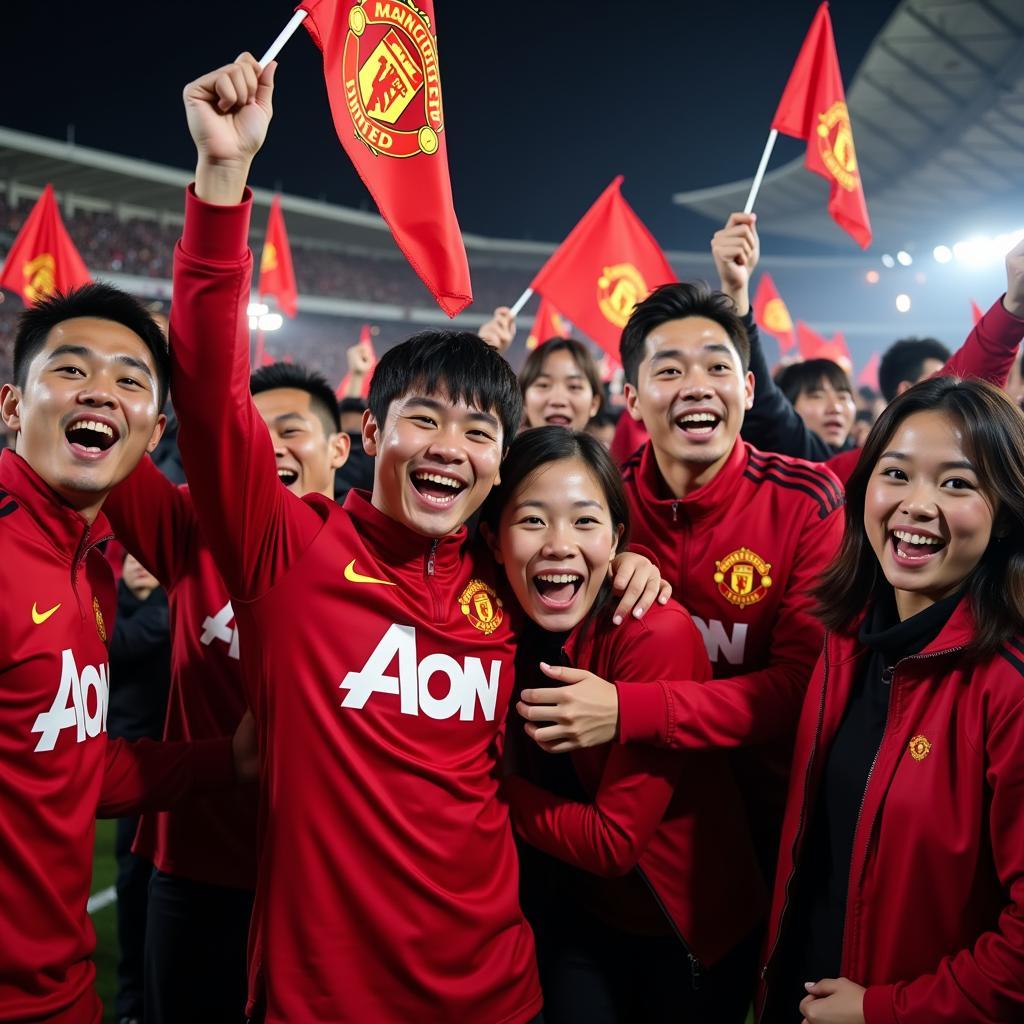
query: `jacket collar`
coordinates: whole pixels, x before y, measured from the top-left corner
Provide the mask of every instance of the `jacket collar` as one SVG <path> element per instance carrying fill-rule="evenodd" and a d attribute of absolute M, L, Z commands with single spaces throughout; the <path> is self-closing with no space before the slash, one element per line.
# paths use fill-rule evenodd
<path fill-rule="evenodd" d="M 670 522 L 695 521 L 709 517 L 718 517 L 725 510 L 735 508 L 737 485 L 748 463 L 749 446 L 738 437 L 729 457 L 712 480 L 679 499 L 672 496 L 658 466 L 652 443 L 648 442 L 642 452 L 639 470 L 640 491 L 643 502 L 660 516 Z"/>
<path fill-rule="evenodd" d="M 0 453 L 0 488 L 11 495 L 35 522 L 56 551 L 72 562 L 83 556 L 88 549 L 104 541 L 112 538 L 113 534 L 107 519 L 101 512 L 90 525 L 81 514 L 70 506 L 51 489 L 23 458 L 10 449 Z"/>

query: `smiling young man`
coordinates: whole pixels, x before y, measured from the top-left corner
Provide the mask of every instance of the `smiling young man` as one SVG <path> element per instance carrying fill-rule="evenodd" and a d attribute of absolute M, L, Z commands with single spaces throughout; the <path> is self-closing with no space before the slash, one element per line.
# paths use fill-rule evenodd
<path fill-rule="evenodd" d="M 105 285 L 94 285 L 40 303 L 23 313 L 14 345 L 14 380 L 0 388 L 0 408 L 5 426 L 16 434 L 15 449 L 0 454 L 0 584 L 6 605 L 0 628 L 0 757 L 6 771 L 0 804 L 0 1020 L 96 1024 L 103 1013 L 92 987 L 94 933 L 85 908 L 91 877 L 95 818 L 168 805 L 192 785 L 231 784 L 235 775 L 230 740 L 196 745 L 107 742 L 106 726 L 109 686 L 107 643 L 113 629 L 116 598 L 113 575 L 98 546 L 113 536 L 100 509 L 108 493 L 159 440 L 168 375 L 166 344 L 158 327 L 134 299 Z"/>
<path fill-rule="evenodd" d="M 208 1020 L 227 1023 L 244 1019 L 247 938 L 256 883 L 257 851 L 257 793 L 252 789 L 195 797 L 171 810 L 143 816 L 134 850 L 156 865 L 151 882 L 146 945 L 145 1020 L 150 1024 Z M 110 496 L 105 510 L 120 540 L 164 583 L 169 595 L 172 640 L 171 687 L 164 738 L 171 740 L 212 739 L 233 734 L 248 707 L 240 661 L 242 649 L 230 595 L 201 532 L 188 487 L 173 485 L 146 459 Z M 335 470 L 344 463 L 350 439 L 340 429 L 337 401 L 326 379 L 298 364 L 277 363 L 255 371 L 248 386 L 272 443 L 277 478 L 291 494 L 333 496 Z"/>

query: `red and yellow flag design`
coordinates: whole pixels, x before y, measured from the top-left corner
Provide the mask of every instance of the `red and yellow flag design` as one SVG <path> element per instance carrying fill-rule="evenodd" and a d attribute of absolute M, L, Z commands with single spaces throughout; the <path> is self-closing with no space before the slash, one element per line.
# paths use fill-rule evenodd
<path fill-rule="evenodd" d="M 0 273 L 0 287 L 6 288 L 19 294 L 26 305 L 32 305 L 58 292 L 62 293 L 90 283 L 92 278 L 62 222 L 51 185 L 47 184 L 39 199 L 29 214 L 13 243 Z"/>
<path fill-rule="evenodd" d="M 805 166 L 830 182 L 829 214 L 865 249 L 871 243 L 872 234 L 859 169 L 827 2 L 823 2 L 819 7 L 797 59 L 772 122 L 772 127 L 781 133 L 807 140 Z"/>
<path fill-rule="evenodd" d="M 448 165 L 433 0 L 306 0 L 297 8 L 308 12 L 303 23 L 323 55 L 325 77 L 333 121 L 340 141 L 375 202 L 403 254 L 448 315 L 453 317 L 473 301 L 468 263 L 453 204 Z"/>
<path fill-rule="evenodd" d="M 274 195 L 271 204 L 261 259 L 258 290 L 261 298 L 273 295 L 281 312 L 293 319 L 297 312 L 297 290 L 290 248 L 279 197 Z"/>
<path fill-rule="evenodd" d="M 797 341 L 793 322 L 787 307 L 781 297 L 769 273 L 762 273 L 755 296 L 753 307 L 755 321 L 762 330 L 778 339 L 781 353 L 786 354 L 796 347 Z"/>
<path fill-rule="evenodd" d="M 531 351 L 552 338 L 568 338 L 571 333 L 570 325 L 559 313 L 551 302 L 542 296 L 538 310 L 531 329 L 526 341 L 526 350 Z"/>
<path fill-rule="evenodd" d="M 656 286 L 678 280 L 656 241 L 621 195 L 623 177 L 619 176 L 611 183 L 534 278 L 531 288 L 553 302 L 580 330 L 617 359 L 620 335 L 635 305 L 645 299 Z"/>

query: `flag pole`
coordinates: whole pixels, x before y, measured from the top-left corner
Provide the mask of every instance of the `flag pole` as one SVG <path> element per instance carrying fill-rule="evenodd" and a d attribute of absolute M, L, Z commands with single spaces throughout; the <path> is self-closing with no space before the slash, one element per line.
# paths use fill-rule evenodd
<path fill-rule="evenodd" d="M 752 212 L 769 161 L 778 135 L 778 130 L 773 128 L 770 132 L 743 211 L 745 213 Z"/>
<path fill-rule="evenodd" d="M 533 294 L 532 288 L 528 287 L 517 300 L 511 308 L 510 312 L 513 317 L 517 316 Z"/>
<path fill-rule="evenodd" d="M 260 68 L 264 67 L 275 58 L 308 14 L 307 10 L 298 10 L 293 16 L 259 61 Z"/>

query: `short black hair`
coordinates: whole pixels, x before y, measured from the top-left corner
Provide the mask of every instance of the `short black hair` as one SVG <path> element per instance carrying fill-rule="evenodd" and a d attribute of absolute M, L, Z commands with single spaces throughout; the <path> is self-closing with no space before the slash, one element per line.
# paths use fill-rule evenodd
<path fill-rule="evenodd" d="M 555 337 L 537 346 L 528 356 L 519 374 L 519 383 L 523 395 L 543 373 L 545 361 L 550 356 L 560 351 L 568 352 L 579 370 L 587 380 L 594 396 L 600 397 L 604 402 L 604 390 L 599 368 L 593 357 L 584 344 L 576 339 Z"/>
<path fill-rule="evenodd" d="M 897 398 L 898 389 L 901 382 L 917 383 L 923 372 L 924 362 L 929 359 L 935 359 L 944 364 L 949 360 L 951 354 L 949 349 L 941 342 L 933 338 L 917 338 L 912 337 L 898 340 L 888 348 L 881 359 L 878 373 L 880 390 L 887 403 Z"/>
<path fill-rule="evenodd" d="M 44 346 L 52 330 L 65 321 L 77 318 L 96 318 L 118 323 L 136 334 L 152 356 L 155 370 L 159 408 L 163 408 L 168 393 L 170 374 L 170 360 L 166 336 L 151 315 L 139 301 L 124 291 L 102 283 L 92 283 L 64 293 L 55 293 L 21 312 L 14 341 L 13 364 L 14 383 L 22 389 L 26 384 L 29 365 Z"/>
<path fill-rule="evenodd" d="M 303 391 L 310 395 L 312 408 L 323 424 L 325 436 L 340 432 L 340 413 L 334 392 L 323 375 L 299 363 L 277 362 L 257 370 L 250 376 L 250 391 L 253 395 L 272 390 L 288 388 Z"/>
<path fill-rule="evenodd" d="M 830 359 L 819 358 L 793 363 L 781 368 L 775 376 L 775 382 L 785 395 L 791 404 L 795 404 L 801 394 L 817 389 L 822 381 L 826 381 L 837 391 L 846 391 L 853 395 L 851 382 L 846 372 L 836 363 Z"/>
<path fill-rule="evenodd" d="M 363 398 L 349 396 L 341 399 L 338 405 L 339 416 L 349 413 L 355 413 L 362 414 L 368 407 L 367 403 Z"/>
<path fill-rule="evenodd" d="M 386 352 L 375 367 L 369 390 L 369 407 L 378 424 L 383 426 L 392 402 L 413 391 L 420 391 L 425 394 L 443 394 L 452 402 L 464 402 L 481 410 L 497 414 L 503 429 L 503 446 L 507 447 L 518 429 L 522 415 L 522 399 L 517 378 L 509 363 L 477 335 L 465 331 L 438 330 L 421 332 Z"/>
<path fill-rule="evenodd" d="M 719 291 L 714 291 L 704 282 L 669 283 L 658 287 L 643 301 L 636 305 L 623 330 L 620 340 L 620 360 L 624 368 L 626 381 L 636 387 L 639 368 L 646 354 L 645 343 L 649 333 L 666 322 L 693 317 L 703 317 L 719 323 L 738 352 L 743 372 L 749 368 L 750 346 L 746 330 L 732 299 Z"/>

